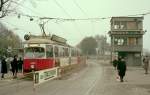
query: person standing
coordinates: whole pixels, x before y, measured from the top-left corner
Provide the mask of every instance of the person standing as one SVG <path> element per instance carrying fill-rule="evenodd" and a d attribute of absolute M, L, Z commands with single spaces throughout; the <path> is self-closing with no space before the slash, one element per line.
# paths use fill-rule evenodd
<path fill-rule="evenodd" d="M 1 78 L 4 78 L 4 76 L 7 72 L 7 65 L 5 59 L 5 57 L 3 57 L 1 63 L 1 74 L 2 72 Z"/>
<path fill-rule="evenodd" d="M 149 59 L 148 56 L 144 56 L 146 57 L 143 59 L 144 68 L 145 70 L 145 74 L 148 74 L 149 63 Z"/>
<path fill-rule="evenodd" d="M 125 75 L 126 71 L 126 63 L 124 59 L 125 58 L 120 58 L 119 57 L 117 66 L 118 74 L 120 77 L 120 82 L 121 82 L 125 81 L 123 79 Z"/>
<path fill-rule="evenodd" d="M 15 78 L 17 78 L 18 66 L 17 55 L 15 55 L 13 61 L 11 63 L 12 71 L 14 79 Z"/>
<path fill-rule="evenodd" d="M 1 55 L 0 57 L 0 72 L 1 70 Z"/>
<path fill-rule="evenodd" d="M 8 72 L 11 70 L 11 61 L 12 61 L 10 57 L 7 57 L 6 60 Z"/>

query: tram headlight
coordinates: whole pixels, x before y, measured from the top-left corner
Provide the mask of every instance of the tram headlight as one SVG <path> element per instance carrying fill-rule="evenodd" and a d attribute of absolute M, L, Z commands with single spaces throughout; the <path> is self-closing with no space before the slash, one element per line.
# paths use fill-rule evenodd
<path fill-rule="evenodd" d="M 35 67 L 34 63 L 33 65 L 32 63 L 30 66 L 31 69 L 34 69 Z"/>
<path fill-rule="evenodd" d="M 31 62 L 30 65 L 30 67 L 33 71 L 35 68 L 35 62 Z"/>

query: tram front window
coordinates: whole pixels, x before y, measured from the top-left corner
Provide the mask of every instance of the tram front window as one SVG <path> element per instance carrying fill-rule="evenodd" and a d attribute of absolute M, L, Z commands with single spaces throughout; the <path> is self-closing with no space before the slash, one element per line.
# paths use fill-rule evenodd
<path fill-rule="evenodd" d="M 45 57 L 45 49 L 42 47 L 29 47 L 25 48 L 25 57 L 28 58 L 41 58 Z"/>

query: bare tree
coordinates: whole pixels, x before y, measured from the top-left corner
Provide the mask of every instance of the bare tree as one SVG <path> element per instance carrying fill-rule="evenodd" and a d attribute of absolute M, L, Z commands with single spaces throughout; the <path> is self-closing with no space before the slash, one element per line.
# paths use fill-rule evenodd
<path fill-rule="evenodd" d="M 18 8 L 18 6 L 22 6 L 22 3 L 28 0 L 0 0 L 0 18 L 2 18 L 6 16 L 11 13 L 18 13 L 16 12 Z"/>
<path fill-rule="evenodd" d="M 0 0 L 0 18 L 2 18 L 13 12 L 16 13 L 17 9 L 16 11 L 18 5 L 19 6 L 24 6 L 22 4 L 25 2 L 29 2 L 32 6 L 32 7 L 36 8 L 37 6 L 37 2 L 49 1 L 47 0 Z"/>
<path fill-rule="evenodd" d="M 12 2 L 12 0 L 0 0 L 0 18 L 2 18 L 6 16 L 8 12 L 9 13 L 10 12 L 9 8 Z"/>
<path fill-rule="evenodd" d="M 0 22 L 0 56 L 2 53 L 2 55 L 7 53 L 7 51 L 6 51 L 8 47 L 15 48 L 20 48 L 21 46 L 21 40 L 18 35 L 17 35 L 11 30 L 10 30 L 6 27 Z"/>

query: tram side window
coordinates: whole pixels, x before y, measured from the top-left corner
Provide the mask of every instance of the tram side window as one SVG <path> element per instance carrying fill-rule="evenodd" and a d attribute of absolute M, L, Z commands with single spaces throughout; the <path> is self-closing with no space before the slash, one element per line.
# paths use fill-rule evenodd
<path fill-rule="evenodd" d="M 69 52 L 68 48 L 66 48 L 64 50 L 65 52 L 65 56 L 68 57 L 69 56 Z"/>
<path fill-rule="evenodd" d="M 75 50 L 72 49 L 71 52 L 71 56 L 74 57 L 75 57 Z"/>
<path fill-rule="evenodd" d="M 56 45 L 54 49 L 55 57 L 58 57 L 59 55 L 59 50 L 57 46 Z"/>
<path fill-rule="evenodd" d="M 71 54 L 72 58 L 74 55 L 73 54 L 73 50 L 71 48 Z"/>
<path fill-rule="evenodd" d="M 59 57 L 63 57 L 64 55 L 64 51 L 63 47 L 59 47 Z"/>
<path fill-rule="evenodd" d="M 46 47 L 46 51 L 47 59 L 49 57 L 53 57 L 53 46 L 51 45 L 47 45 Z"/>

